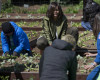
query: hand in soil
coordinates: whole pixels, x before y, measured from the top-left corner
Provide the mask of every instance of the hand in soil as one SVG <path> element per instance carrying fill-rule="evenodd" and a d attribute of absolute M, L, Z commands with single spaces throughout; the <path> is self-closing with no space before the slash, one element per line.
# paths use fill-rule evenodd
<path fill-rule="evenodd" d="M 17 52 L 13 52 L 13 56 L 18 56 L 18 53 Z"/>
<path fill-rule="evenodd" d="M 90 65 L 86 65 L 83 67 L 87 70 L 93 69 L 93 68 L 97 66 L 97 63 L 95 61 L 94 63 Z"/>
<path fill-rule="evenodd" d="M 87 70 L 93 69 L 95 67 L 92 65 L 86 65 L 83 67 Z"/>
<path fill-rule="evenodd" d="M 9 56 L 9 52 L 6 52 L 4 55 L 6 58 L 8 54 Z"/>

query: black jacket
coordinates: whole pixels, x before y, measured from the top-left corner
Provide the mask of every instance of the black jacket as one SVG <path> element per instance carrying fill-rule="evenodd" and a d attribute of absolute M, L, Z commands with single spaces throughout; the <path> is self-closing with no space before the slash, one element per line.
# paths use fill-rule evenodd
<path fill-rule="evenodd" d="M 40 74 L 40 80 L 76 80 L 76 75 L 77 63 L 76 56 L 74 51 L 72 51 L 72 45 L 62 40 L 58 39 L 54 40 L 54 41 L 51 46 L 50 46 L 45 49 L 43 54 L 40 60 L 39 72 Z M 67 72 L 68 70 L 68 74 L 67 76 Z"/>
<path fill-rule="evenodd" d="M 95 2 L 91 0 L 90 1 L 88 0 L 85 7 L 83 9 L 83 21 L 88 22 L 90 22 L 90 24 L 93 28 L 93 24 L 94 20 L 96 14 L 100 12 L 100 5 Z"/>

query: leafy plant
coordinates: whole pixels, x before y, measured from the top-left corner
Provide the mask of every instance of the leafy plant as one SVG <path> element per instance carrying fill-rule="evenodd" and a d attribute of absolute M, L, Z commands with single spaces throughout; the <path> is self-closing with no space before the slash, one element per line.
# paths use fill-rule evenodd
<path fill-rule="evenodd" d="M 99 4 L 100 4 L 100 0 L 93 0 L 96 2 Z"/>
<path fill-rule="evenodd" d="M 34 15 L 33 17 L 30 13 L 28 16 L 28 18 L 33 19 L 34 17 Z"/>
<path fill-rule="evenodd" d="M 34 80 L 34 77 L 33 76 L 28 79 L 30 80 Z"/>
<path fill-rule="evenodd" d="M 35 12 L 39 13 L 43 13 L 42 14 L 47 12 L 48 6 L 47 5 L 43 5 Z"/>
<path fill-rule="evenodd" d="M 71 27 L 81 27 L 81 23 L 77 22 L 78 23 L 74 22 L 72 22 L 70 23 Z"/>
<path fill-rule="evenodd" d="M 6 15 L 6 18 L 10 18 L 11 16 L 10 15 Z"/>
<path fill-rule="evenodd" d="M 15 16 L 16 19 L 21 18 L 21 16 L 17 15 L 19 16 Z"/>
<path fill-rule="evenodd" d="M 81 7 L 82 10 L 83 8 L 83 1 L 82 1 L 78 4 L 80 5 L 74 5 L 76 6 L 71 5 L 66 9 L 65 13 L 78 13 Z"/>
<path fill-rule="evenodd" d="M 9 80 L 9 76 L 0 76 L 0 79 L 3 80 Z"/>

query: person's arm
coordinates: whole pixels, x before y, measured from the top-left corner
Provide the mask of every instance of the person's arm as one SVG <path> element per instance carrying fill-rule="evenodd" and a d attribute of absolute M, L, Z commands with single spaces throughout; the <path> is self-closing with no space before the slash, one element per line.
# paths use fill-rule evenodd
<path fill-rule="evenodd" d="M 77 68 L 77 60 L 75 55 L 74 58 L 75 59 L 73 59 L 70 67 L 68 76 L 68 80 L 76 80 L 76 76 Z"/>
<path fill-rule="evenodd" d="M 40 59 L 39 68 L 39 79 L 41 77 L 43 65 L 44 57 L 44 53 L 42 53 L 42 55 Z"/>
<path fill-rule="evenodd" d="M 84 68 L 88 70 L 92 69 L 99 64 L 100 64 L 100 32 L 97 38 L 97 55 L 95 60 L 94 61 L 92 65 L 85 65 Z"/>
<path fill-rule="evenodd" d="M 94 61 L 98 64 L 100 64 L 100 32 L 97 38 L 97 55 L 95 60 Z"/>
<path fill-rule="evenodd" d="M 92 62 L 94 63 L 90 65 L 86 65 L 83 67 L 87 70 L 88 70 L 92 69 L 98 65 L 96 62 Z"/>
<path fill-rule="evenodd" d="M 52 41 L 50 37 L 50 33 L 51 34 L 49 29 L 50 25 L 49 20 L 47 20 L 44 18 L 42 22 L 42 27 L 43 29 L 40 36 L 44 36 L 46 38 L 48 38 L 46 39 L 50 42 L 49 43 Z"/>
<path fill-rule="evenodd" d="M 20 29 L 17 33 L 18 40 L 19 44 L 14 50 L 13 52 L 20 53 L 23 49 L 26 43 L 27 38 L 28 40 L 26 33 L 22 31 L 24 30 Z"/>
<path fill-rule="evenodd" d="M 87 56 L 85 57 L 93 57 L 97 56 L 97 53 L 93 53 L 87 52 L 83 54 Z"/>
<path fill-rule="evenodd" d="M 1 33 L 1 40 L 3 52 L 5 54 L 7 51 L 9 54 L 9 45 L 6 39 L 6 37 L 2 31 Z"/>
<path fill-rule="evenodd" d="M 67 23 L 67 19 L 66 19 L 63 24 L 63 31 L 62 36 L 65 36 L 66 35 L 67 27 L 68 27 Z"/>

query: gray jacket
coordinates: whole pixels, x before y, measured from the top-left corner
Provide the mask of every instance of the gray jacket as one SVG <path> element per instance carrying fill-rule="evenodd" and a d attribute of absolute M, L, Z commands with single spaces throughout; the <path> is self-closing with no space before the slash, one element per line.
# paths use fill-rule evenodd
<path fill-rule="evenodd" d="M 54 41 L 51 46 L 50 46 L 45 49 L 43 54 L 40 60 L 39 72 L 40 74 L 40 80 L 76 80 L 76 76 L 77 64 L 76 56 L 74 51 L 72 51 L 72 47 L 71 44 L 68 43 L 62 40 L 58 39 L 54 40 Z M 68 71 L 68 75 L 67 73 Z"/>

